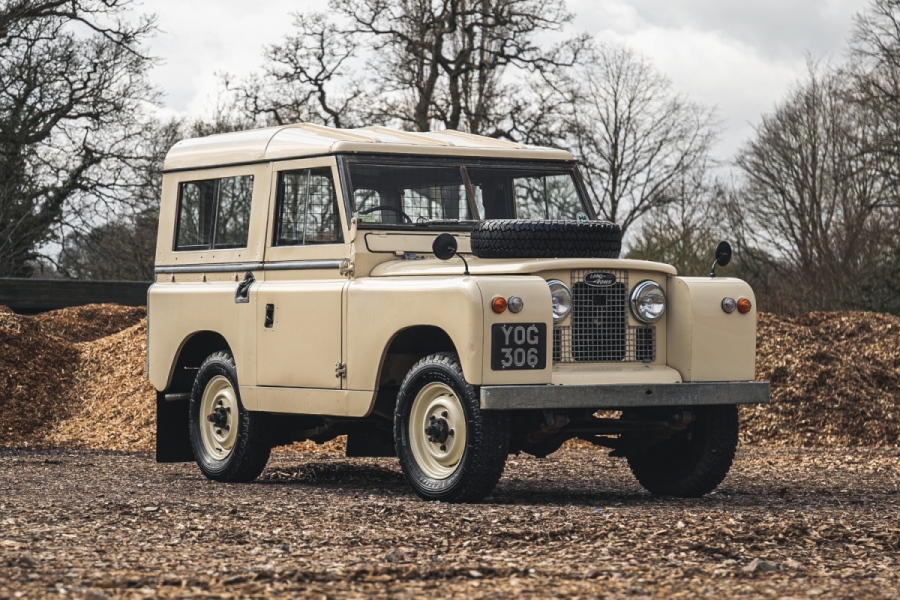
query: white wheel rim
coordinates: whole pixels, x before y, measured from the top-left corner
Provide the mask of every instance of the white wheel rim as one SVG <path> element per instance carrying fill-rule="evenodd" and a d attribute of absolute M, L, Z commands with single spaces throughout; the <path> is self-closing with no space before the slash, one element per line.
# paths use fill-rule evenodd
<path fill-rule="evenodd" d="M 215 376 L 207 384 L 202 396 L 199 413 L 201 438 L 205 449 L 208 455 L 217 460 L 224 460 L 230 455 L 233 449 L 237 435 L 238 403 L 234 389 L 229 380 L 223 376 Z"/>
<path fill-rule="evenodd" d="M 464 410 L 454 391 L 448 386 L 442 383 L 435 382 L 428 384 L 420 390 L 413 402 L 410 415 L 408 433 L 412 452 L 417 464 L 424 474 L 433 479 L 446 479 L 456 471 L 463 456 L 466 444 L 466 423 Z M 438 427 L 431 430 L 432 434 L 438 432 L 438 436 L 430 435 L 426 430 L 430 427 Z"/>

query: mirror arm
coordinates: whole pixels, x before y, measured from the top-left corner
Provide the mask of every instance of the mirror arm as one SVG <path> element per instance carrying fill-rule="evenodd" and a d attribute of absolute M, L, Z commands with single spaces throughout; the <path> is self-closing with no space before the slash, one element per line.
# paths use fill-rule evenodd
<path fill-rule="evenodd" d="M 719 259 L 717 258 L 712 265 L 709 277 L 711 278 L 715 278 L 716 277 L 716 273 L 715 271 L 716 267 L 718 264 Z"/>
<path fill-rule="evenodd" d="M 463 260 L 465 266 L 464 275 L 464 276 L 468 276 L 470 275 L 469 271 L 469 267 L 467 262 L 466 260 L 461 254 L 457 253 L 456 256 L 457 256 Z"/>

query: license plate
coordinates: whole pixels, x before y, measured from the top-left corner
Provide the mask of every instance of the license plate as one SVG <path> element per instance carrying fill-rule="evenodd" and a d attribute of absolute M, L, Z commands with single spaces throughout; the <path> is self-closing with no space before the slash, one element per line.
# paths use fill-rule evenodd
<path fill-rule="evenodd" d="M 540 370 L 546 368 L 547 340 L 547 328 L 545 323 L 505 323 L 492 325 L 491 369 L 496 371 L 519 370 Z"/>

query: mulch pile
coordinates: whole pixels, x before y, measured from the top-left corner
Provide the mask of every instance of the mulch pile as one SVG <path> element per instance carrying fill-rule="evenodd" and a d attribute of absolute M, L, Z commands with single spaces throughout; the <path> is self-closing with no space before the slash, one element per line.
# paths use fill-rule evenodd
<path fill-rule="evenodd" d="M 107 305 L 89 305 L 48 312 L 34 317 L 18 315 L 0 307 L 0 446 L 52 446 L 63 445 L 120 450 L 147 450 L 153 446 L 153 386 L 147 381 L 144 372 L 146 328 L 146 311 L 142 308 Z"/>
<path fill-rule="evenodd" d="M 791 446 L 864 446 L 875 447 L 900 445 L 900 317 L 885 314 L 856 312 L 814 312 L 792 319 L 782 319 L 770 314 L 760 314 L 758 334 L 757 379 L 771 381 L 772 405 L 746 408 L 742 412 L 742 433 L 744 443 L 765 444 L 774 442 Z"/>
<path fill-rule="evenodd" d="M 144 309 L 107 305 L 93 305 L 47 313 L 33 317 L 17 315 L 0 306 L 0 446 L 70 446 L 94 449 L 144 451 L 153 449 L 154 423 L 154 390 L 145 375 L 146 319 Z M 741 408 L 743 443 L 788 446 L 900 446 L 900 318 L 889 315 L 846 312 L 842 313 L 812 313 L 793 319 L 782 319 L 765 313 L 759 316 L 757 378 L 772 382 L 772 405 Z M 294 447 L 306 451 L 323 450 L 309 442 Z M 326 450 L 337 450 L 340 440 L 328 444 Z"/>

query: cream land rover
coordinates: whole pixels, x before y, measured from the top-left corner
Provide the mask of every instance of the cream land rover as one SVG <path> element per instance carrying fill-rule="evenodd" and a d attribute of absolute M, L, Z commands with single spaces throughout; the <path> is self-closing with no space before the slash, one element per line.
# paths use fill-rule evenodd
<path fill-rule="evenodd" d="M 598 220 L 572 155 L 564 151 L 528 146 L 452 131 L 412 133 L 374 127 L 346 131 L 302 124 L 181 141 L 170 150 L 165 163 L 154 283 L 149 292 L 148 372 L 157 393 L 157 461 L 195 461 L 208 478 L 229 482 L 251 481 L 260 475 L 274 446 L 347 435 L 347 456 L 397 456 L 406 479 L 421 498 L 457 502 L 482 500 L 498 482 L 510 452 L 546 457 L 570 438 L 581 438 L 626 459 L 639 482 L 653 494 L 692 497 L 710 492 L 723 480 L 732 463 L 738 439 L 737 404 L 769 402 L 769 384 L 754 382 L 756 319 L 754 292 L 736 278 L 680 277 L 668 264 L 620 259 L 621 233 L 617 225 Z M 715 260 L 724 265 L 731 251 L 722 243 Z"/>

